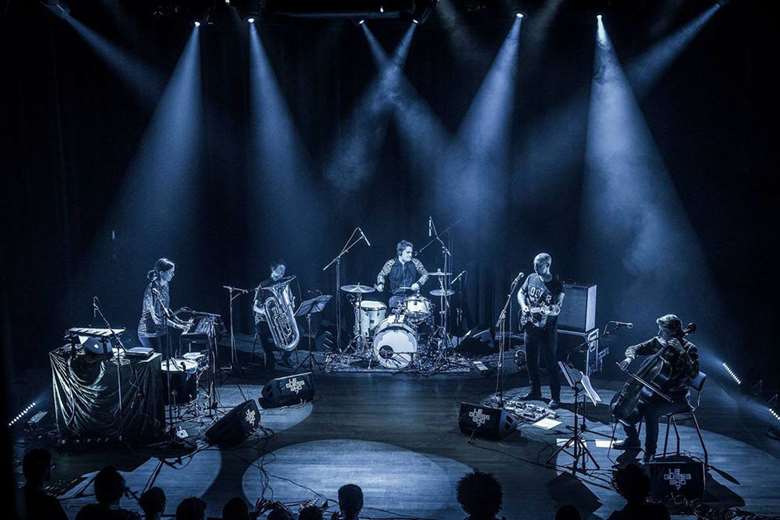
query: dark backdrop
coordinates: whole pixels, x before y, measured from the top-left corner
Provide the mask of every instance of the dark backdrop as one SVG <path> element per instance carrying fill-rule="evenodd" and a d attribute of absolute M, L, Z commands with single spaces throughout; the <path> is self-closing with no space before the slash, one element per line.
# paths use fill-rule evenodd
<path fill-rule="evenodd" d="M 155 225 L 137 224 L 148 210 L 145 199 L 132 194 L 131 166 L 151 120 L 159 93 L 150 86 L 151 104 L 118 77 L 72 29 L 40 7 L 22 2 L 7 3 L 3 31 L 3 207 L 5 219 L 2 293 L 3 341 L 16 369 L 47 366 L 46 352 L 57 346 L 66 327 L 93 323 L 90 298 L 97 294 L 113 323 L 135 330 L 146 273 L 158 256 L 168 256 L 178 264 L 172 292 L 174 304 L 227 314 L 224 283 L 249 288 L 266 276 L 269 261 L 284 256 L 303 289 L 333 293 L 334 271 L 321 272 L 357 224 L 363 227 L 374 246 L 358 245 L 342 264 L 343 283 L 369 283 L 402 237 L 420 245 L 427 241 L 427 217 L 432 215 L 440 229 L 465 216 L 450 234 L 456 270 L 468 269 L 466 298 L 470 325 L 493 322 L 511 279 L 518 270 L 529 271 L 531 257 L 542 249 L 554 255 L 554 268 L 566 280 L 599 283 L 599 324 L 611 318 L 639 323 L 626 343 L 653 331 L 653 317 L 670 309 L 710 330 L 711 348 L 751 378 L 777 379 L 778 355 L 774 346 L 775 291 L 772 251 L 777 183 L 771 136 L 776 126 L 771 23 L 760 2 L 746 1 L 721 9 L 640 104 L 644 115 L 705 254 L 707 264 L 687 268 L 712 270 L 714 290 L 724 301 L 728 315 L 712 317 L 686 300 L 648 306 L 646 314 L 626 315 L 620 310 L 621 251 L 592 251 L 593 258 L 615 267 L 615 278 L 599 279 L 580 268 L 581 214 L 587 103 L 576 104 L 554 136 L 569 136 L 564 156 L 545 145 L 544 122 L 590 85 L 594 50 L 594 5 L 564 6 L 543 38 L 530 41 L 521 29 L 517 84 L 507 136 L 508 167 L 488 179 L 478 207 L 466 207 L 460 187 L 441 173 L 439 150 L 412 157 L 400 128 L 389 115 L 364 131 L 378 135 L 379 147 L 358 167 L 366 180 L 354 191 L 338 187 L 324 174 L 347 131 L 355 105 L 378 73 L 361 28 L 347 21 L 269 21 L 261 24 L 261 39 L 300 139 L 302 168 L 294 173 L 301 194 L 274 196 L 279 184 L 272 164 L 258 170 L 251 139 L 248 43 L 244 25 L 234 32 L 228 24 L 201 27 L 202 124 L 195 141 L 196 161 L 176 182 L 162 197 L 178 223 L 175 239 L 154 247 Z M 403 73 L 451 136 L 455 134 L 513 21 L 512 16 L 461 12 L 475 45 L 452 46 L 446 25 L 435 15 L 415 33 Z M 95 2 L 73 3 L 72 15 L 168 78 L 192 30 L 190 21 L 152 21 L 140 16 L 120 24 Z M 624 64 L 652 45 L 658 10 L 649 4 L 617 3 L 607 9 L 608 31 Z M 389 54 L 408 28 L 402 22 L 368 23 Z M 701 11 L 708 3 L 691 2 L 677 12 L 666 34 Z M 437 247 L 429 247 L 421 257 L 430 270 L 441 264 Z M 237 308 L 240 328 L 248 327 L 248 298 L 241 298 Z M 434 187 L 443 185 L 451 203 L 434 200 Z M 686 262 L 686 251 L 679 251 L 673 262 Z M 538 6 L 529 5 L 529 21 Z M 564 165 L 551 176 L 551 165 Z"/>

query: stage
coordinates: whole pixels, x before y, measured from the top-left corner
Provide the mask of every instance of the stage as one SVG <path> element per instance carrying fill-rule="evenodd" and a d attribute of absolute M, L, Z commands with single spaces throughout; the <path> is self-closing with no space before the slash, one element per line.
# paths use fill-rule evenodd
<path fill-rule="evenodd" d="M 139 495 L 146 485 L 160 485 L 168 495 L 168 514 L 185 496 L 201 496 L 209 505 L 209 515 L 220 516 L 223 503 L 239 494 L 254 504 L 263 489 L 265 498 L 294 506 L 308 500 L 329 500 L 329 511 L 335 511 L 336 489 L 349 481 L 362 486 L 366 497 L 363 518 L 464 518 L 454 492 L 457 480 L 473 468 L 494 473 L 505 490 L 502 514 L 508 518 L 551 518 L 559 506 L 570 503 L 592 518 L 604 518 L 625 503 L 610 485 L 610 468 L 624 452 L 595 447 L 595 439 L 607 439 L 613 431 L 605 405 L 584 407 L 589 432 L 584 435 L 601 469 L 572 477 L 565 467 L 572 459 L 559 455 L 554 468 L 544 464 L 559 440 L 571 434 L 564 426 L 572 424 L 571 392 L 565 388 L 557 418 L 562 424 L 548 431 L 523 422 L 519 431 L 499 441 L 470 438 L 458 429 L 459 402 L 479 402 L 495 392 L 496 379 L 475 374 L 444 374 L 426 378 L 407 374 L 330 374 L 315 372 L 316 395 L 312 403 L 261 411 L 261 424 L 267 431 L 258 431 L 235 449 L 208 446 L 201 433 L 212 422 L 208 417 L 182 422 L 195 451 L 140 447 L 70 445 L 55 450 L 55 481 L 83 478 L 60 498 L 70 516 L 92 499 L 89 478 L 109 461 L 123 471 L 129 488 Z M 734 506 L 757 514 L 780 511 L 780 501 L 775 492 L 780 486 L 780 475 L 776 470 L 780 446 L 743 412 L 737 399 L 715 383 L 706 388 L 698 415 L 710 457 L 704 503 L 717 508 Z M 243 374 L 228 377 L 217 391 L 222 412 L 247 399 L 257 398 L 268 374 L 251 368 Z M 680 425 L 682 450 L 697 458 L 703 456 L 691 424 Z M 515 372 L 506 376 L 507 399 L 527 389 L 525 377 Z M 596 379 L 594 385 L 607 403 L 621 383 Z M 132 497 L 122 500 L 127 508 L 138 509 Z M 663 446 L 664 426 L 660 426 L 659 449 Z M 18 451 L 30 447 L 18 443 Z"/>

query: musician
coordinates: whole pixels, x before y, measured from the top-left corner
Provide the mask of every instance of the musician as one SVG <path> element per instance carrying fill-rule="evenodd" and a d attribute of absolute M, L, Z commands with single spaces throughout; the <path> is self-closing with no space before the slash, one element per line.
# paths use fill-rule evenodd
<path fill-rule="evenodd" d="M 696 346 L 685 339 L 681 320 L 675 314 L 668 314 L 657 318 L 658 335 L 642 343 L 628 347 L 625 352 L 625 359 L 619 364 L 624 371 L 638 355 L 652 355 L 666 347 L 664 358 L 669 362 L 671 373 L 669 379 L 659 388 L 673 399 L 671 403 L 656 394 L 647 401 L 641 400 L 634 416 L 620 421 L 627 436 L 625 440 L 615 442 L 612 446 L 618 449 L 639 449 L 640 442 L 636 426 L 644 417 L 646 425 L 644 461 L 649 462 L 656 452 L 659 416 L 688 409 L 687 399 L 690 382 L 699 373 L 699 358 Z"/>
<path fill-rule="evenodd" d="M 175 274 L 175 264 L 167 258 L 160 258 L 155 263 L 154 267 L 147 274 L 148 283 L 144 293 L 142 305 L 142 312 L 138 327 L 138 337 L 141 344 L 145 347 L 154 349 L 158 351 L 162 351 L 162 341 L 167 335 L 169 326 L 182 330 L 186 330 L 189 324 L 170 314 L 170 284 Z"/>
<path fill-rule="evenodd" d="M 396 246 L 397 256 L 387 261 L 377 276 L 376 290 L 383 292 L 386 281 L 389 282 L 390 296 L 388 307 L 393 308 L 402 304 L 405 297 L 413 293 L 418 293 L 428 278 L 428 273 L 421 261 L 413 257 L 413 243 L 402 239 Z"/>
<path fill-rule="evenodd" d="M 560 385 L 557 361 L 557 336 L 556 323 L 565 295 L 562 284 L 559 279 L 551 274 L 552 256 L 543 252 L 536 255 L 534 259 L 534 272 L 527 277 L 517 295 L 522 314 L 528 316 L 536 313 L 537 324 L 532 321 L 524 327 L 524 339 L 531 390 L 521 399 L 530 400 L 542 400 L 539 368 L 540 353 L 548 369 L 551 398 L 548 405 L 552 410 L 560 407 Z"/>
<path fill-rule="evenodd" d="M 284 260 L 276 260 L 270 266 L 270 273 L 269 278 L 263 280 L 255 290 L 255 294 L 253 302 L 253 309 L 255 320 L 256 337 L 260 342 L 265 353 L 266 368 L 272 371 L 275 367 L 275 358 L 273 352 L 276 346 L 273 339 L 267 320 L 264 303 L 269 294 L 260 289 L 272 286 L 278 283 L 285 277 L 287 268 Z M 291 292 L 289 284 L 283 288 L 285 295 L 294 307 L 295 303 L 294 297 Z M 291 366 L 290 361 L 291 352 L 282 350 L 282 361 L 287 367 Z"/>

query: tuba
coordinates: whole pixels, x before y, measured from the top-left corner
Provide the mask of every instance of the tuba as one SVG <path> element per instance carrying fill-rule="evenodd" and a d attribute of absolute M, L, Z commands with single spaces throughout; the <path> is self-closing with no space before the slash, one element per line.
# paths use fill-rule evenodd
<path fill-rule="evenodd" d="M 295 276 L 283 277 L 278 283 L 261 289 L 271 292 L 269 296 L 264 300 L 263 305 L 267 322 L 276 348 L 286 351 L 291 351 L 295 349 L 300 339 L 300 335 L 294 314 L 293 303 L 289 297 L 288 286 Z"/>

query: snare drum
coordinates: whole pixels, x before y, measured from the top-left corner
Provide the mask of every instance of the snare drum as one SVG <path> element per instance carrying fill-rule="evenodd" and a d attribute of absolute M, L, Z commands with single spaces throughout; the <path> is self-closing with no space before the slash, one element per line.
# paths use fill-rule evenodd
<path fill-rule="evenodd" d="M 373 353 L 379 364 L 386 368 L 401 369 L 409 365 L 418 348 L 416 333 L 412 325 L 408 323 L 405 315 L 394 314 L 385 319 L 376 329 L 373 342 Z"/>
<path fill-rule="evenodd" d="M 355 327 L 355 335 L 362 333 L 363 337 L 368 337 L 373 334 L 375 328 L 385 319 L 387 311 L 387 307 L 384 303 L 377 301 L 371 301 L 367 300 L 361 302 L 359 312 L 359 321 Z M 358 324 L 360 328 L 358 330 Z"/>
<path fill-rule="evenodd" d="M 403 303 L 404 312 L 414 322 L 425 320 L 431 315 L 431 301 L 422 296 L 417 295 L 406 298 Z"/>
<path fill-rule="evenodd" d="M 161 365 L 161 372 L 163 380 L 163 399 L 166 404 L 184 404 L 189 403 L 194 400 L 197 395 L 197 374 L 198 366 L 197 362 L 189 359 L 178 358 L 174 358 L 169 361 L 163 361 Z M 168 383 L 168 378 L 170 378 L 171 387 L 170 398 L 169 402 Z"/>

